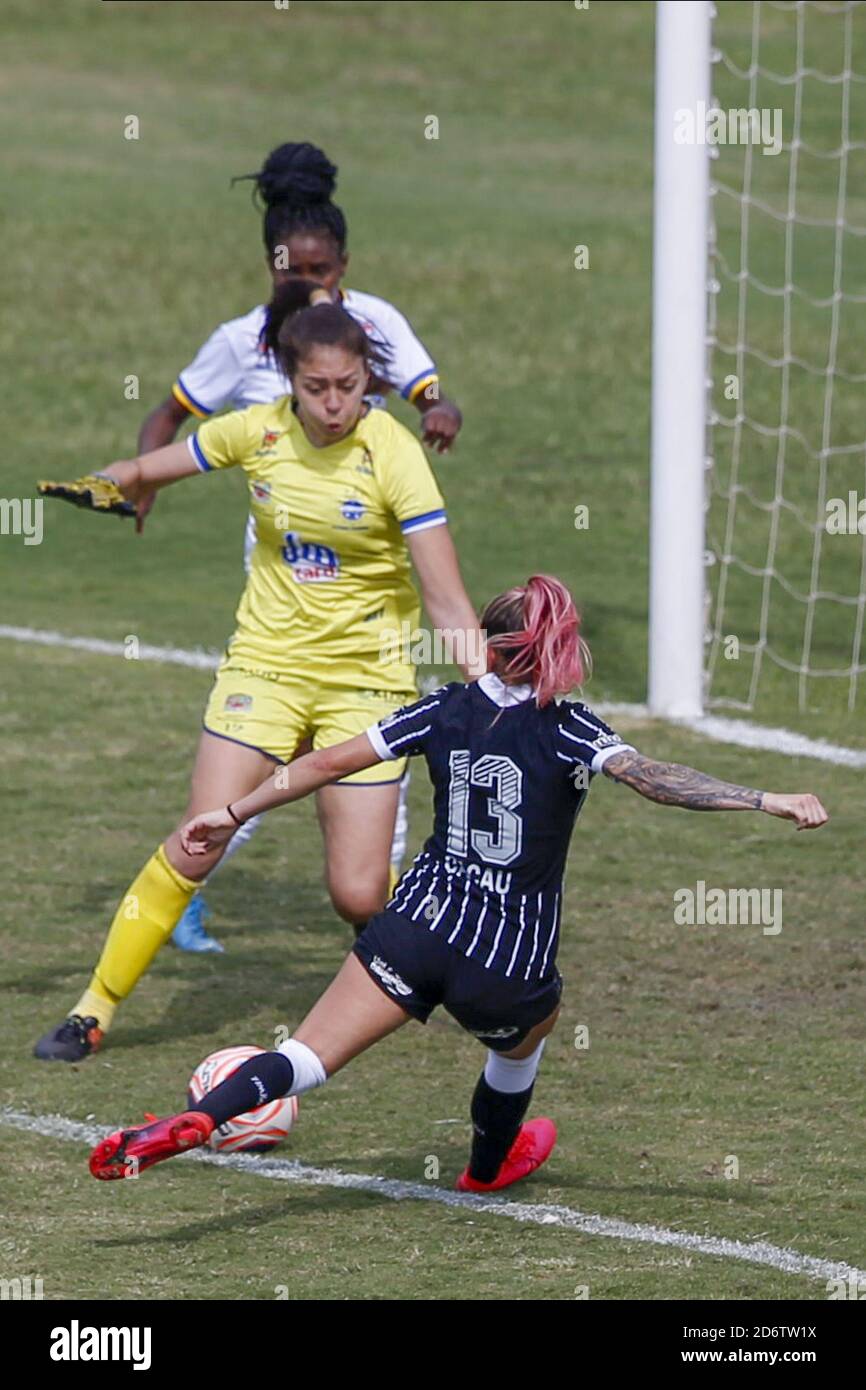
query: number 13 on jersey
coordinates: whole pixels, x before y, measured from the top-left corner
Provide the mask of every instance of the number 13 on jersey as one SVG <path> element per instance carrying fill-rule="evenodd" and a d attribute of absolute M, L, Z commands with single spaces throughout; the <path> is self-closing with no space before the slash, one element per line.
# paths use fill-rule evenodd
<path fill-rule="evenodd" d="M 523 772 L 508 756 L 484 755 L 471 763 L 469 750 L 456 749 L 451 751 L 449 758 L 450 777 L 447 846 L 449 853 L 465 858 L 470 848 L 485 862 L 500 865 L 510 864 L 520 855 L 522 846 L 522 820 L 516 809 L 521 804 Z M 487 796 L 487 814 L 498 823 L 495 831 L 470 826 L 470 797 L 472 787 L 493 793 Z"/>

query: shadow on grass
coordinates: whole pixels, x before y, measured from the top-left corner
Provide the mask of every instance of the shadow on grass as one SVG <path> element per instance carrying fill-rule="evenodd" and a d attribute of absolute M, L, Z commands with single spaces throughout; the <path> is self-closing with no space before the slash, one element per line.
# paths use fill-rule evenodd
<path fill-rule="evenodd" d="M 119 1022 L 104 1050 L 118 1053 L 142 1046 L 155 1046 L 192 1037 L 219 1037 L 226 1046 L 248 1039 L 251 1004 L 257 1012 L 266 1011 L 272 1015 L 274 1025 L 297 1026 L 331 981 L 343 958 L 339 957 L 333 969 L 316 973 L 306 973 L 296 981 L 281 981 L 265 975 L 255 981 L 198 984 L 175 994 L 161 1017 L 152 1024 L 127 1027 Z M 242 1040 L 236 1036 L 240 1033 L 246 1034 Z"/>
<path fill-rule="evenodd" d="M 339 1188 L 327 1188 L 311 1199 L 309 1195 L 288 1193 L 284 1197 L 254 1207 L 209 1217 L 157 1234 L 140 1234 L 93 1239 L 95 1250 L 169 1246 L 194 1243 L 216 1235 L 255 1230 L 265 1224 L 271 1224 L 292 1217 L 301 1204 L 304 1216 L 321 1212 L 329 1215 L 367 1211 L 373 1207 L 394 1206 L 393 1199 L 373 1192 Z M 311 1185 L 304 1184 L 304 1190 L 307 1194 Z"/>

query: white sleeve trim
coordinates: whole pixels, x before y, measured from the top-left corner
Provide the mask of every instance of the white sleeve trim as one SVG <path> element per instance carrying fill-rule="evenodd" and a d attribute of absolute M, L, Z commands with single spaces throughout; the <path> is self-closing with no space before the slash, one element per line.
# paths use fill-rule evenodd
<path fill-rule="evenodd" d="M 396 760 L 398 755 L 392 751 L 386 742 L 378 726 L 378 723 L 371 726 L 365 731 L 373 749 L 377 756 L 384 761 L 389 760 Z"/>
<path fill-rule="evenodd" d="M 625 751 L 636 751 L 633 746 L 626 743 L 619 744 L 607 747 L 595 753 L 590 766 L 593 773 L 599 772 L 602 768 L 604 764 L 610 757 Z"/>
<path fill-rule="evenodd" d="M 204 472 L 209 471 L 203 466 L 200 456 L 196 453 L 195 440 L 195 432 L 186 436 L 185 441 L 188 450 L 194 463 L 199 471 Z"/>
<path fill-rule="evenodd" d="M 448 519 L 444 511 L 440 510 L 425 517 L 423 516 L 400 524 L 403 535 L 409 535 L 447 523 Z"/>

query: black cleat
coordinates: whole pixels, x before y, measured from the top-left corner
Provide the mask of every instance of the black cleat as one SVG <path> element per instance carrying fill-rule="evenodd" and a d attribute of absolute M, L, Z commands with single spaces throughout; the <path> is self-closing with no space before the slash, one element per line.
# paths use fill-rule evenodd
<path fill-rule="evenodd" d="M 71 1062 L 81 1061 L 96 1052 L 100 1046 L 103 1038 L 103 1033 L 96 1018 L 91 1016 L 84 1018 L 74 1013 L 65 1019 L 61 1024 L 42 1037 L 34 1047 L 33 1054 L 37 1059 Z"/>

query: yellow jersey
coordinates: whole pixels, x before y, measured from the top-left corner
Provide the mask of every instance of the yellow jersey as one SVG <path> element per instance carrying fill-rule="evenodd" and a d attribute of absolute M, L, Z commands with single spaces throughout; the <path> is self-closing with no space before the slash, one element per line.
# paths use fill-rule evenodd
<path fill-rule="evenodd" d="M 247 582 L 236 613 L 237 628 L 227 648 L 227 659 L 276 678 L 299 676 L 324 685 L 402 692 L 415 690 L 415 672 L 399 636 L 420 623 L 420 602 L 412 580 L 405 535 L 447 522 L 443 499 L 423 450 L 407 429 L 383 410 L 370 409 L 346 438 L 320 449 L 310 443 L 294 410 L 291 396 L 207 420 L 186 442 L 197 465 L 204 472 L 240 465 L 246 473 L 257 538 Z"/>

